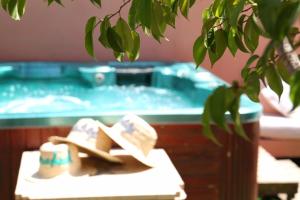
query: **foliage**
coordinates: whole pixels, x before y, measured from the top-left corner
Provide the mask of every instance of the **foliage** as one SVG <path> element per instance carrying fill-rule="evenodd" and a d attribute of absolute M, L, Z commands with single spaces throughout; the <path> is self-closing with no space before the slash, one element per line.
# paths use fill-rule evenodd
<path fill-rule="evenodd" d="M 300 104 L 300 72 L 296 70 L 300 65 L 299 59 L 295 51 L 300 45 L 300 41 L 297 37 L 299 29 L 293 25 L 299 14 L 300 0 L 214 0 L 209 7 L 202 11 L 202 31 L 200 35 L 195 41 L 193 48 L 193 54 L 196 65 L 200 65 L 207 54 L 213 66 L 223 55 L 227 48 L 234 57 L 238 50 L 250 55 L 241 73 L 243 84 L 233 83 L 230 87 L 222 86 L 215 90 L 206 102 L 202 120 L 204 127 L 204 135 L 218 143 L 209 125 L 213 122 L 230 133 L 231 131 L 225 121 L 225 113 L 229 113 L 234 125 L 234 131 L 242 137 L 247 138 L 240 121 L 239 110 L 240 97 L 244 92 L 252 101 L 259 102 L 258 96 L 260 91 L 260 82 L 267 84 L 279 97 L 283 91 L 282 80 L 290 84 L 291 88 L 290 96 L 295 108 Z M 85 45 L 88 55 L 95 57 L 93 39 L 96 32 L 98 36 L 98 42 L 106 48 L 111 49 L 116 59 L 120 61 L 126 59 L 133 61 L 139 58 L 140 43 L 139 28 L 145 34 L 152 37 L 159 42 L 165 38 L 165 32 L 168 27 L 175 28 L 176 17 L 181 14 L 188 19 L 189 10 L 197 0 L 124 0 L 116 11 L 101 18 L 94 16 L 90 17 L 86 24 L 85 31 Z M 1 0 L 1 6 L 13 19 L 18 20 L 24 15 L 26 0 Z M 261 55 L 255 54 L 261 36 L 270 41 Z M 126 19 L 120 16 L 122 11 L 125 6 L 129 7 L 128 15 Z M 89 0 L 94 6 L 101 8 L 101 0 Z M 63 5 L 62 0 L 47 0 L 49 6 L 54 3 Z"/>

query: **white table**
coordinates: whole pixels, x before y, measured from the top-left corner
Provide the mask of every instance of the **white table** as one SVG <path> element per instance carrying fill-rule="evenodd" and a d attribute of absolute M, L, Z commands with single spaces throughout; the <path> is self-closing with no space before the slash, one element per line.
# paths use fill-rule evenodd
<path fill-rule="evenodd" d="M 111 154 L 121 157 L 126 163 L 122 165 L 112 165 L 98 159 L 89 160 L 89 163 L 94 163 L 88 167 L 94 169 L 94 175 L 83 174 L 78 176 L 73 176 L 67 173 L 51 179 L 42 179 L 34 178 L 34 174 L 37 172 L 39 165 L 39 151 L 23 152 L 15 194 L 16 200 L 27 199 L 33 200 L 68 199 L 124 199 L 122 200 L 136 199 L 151 200 L 149 199 L 171 200 L 182 200 L 186 199 L 186 195 L 184 191 L 184 183 L 168 156 L 164 150 L 160 149 L 155 149 L 150 152 L 151 159 L 155 160 L 156 164 L 155 168 L 147 168 L 130 156 L 123 150 L 112 150 Z M 83 169 L 85 162 L 83 159 Z"/>

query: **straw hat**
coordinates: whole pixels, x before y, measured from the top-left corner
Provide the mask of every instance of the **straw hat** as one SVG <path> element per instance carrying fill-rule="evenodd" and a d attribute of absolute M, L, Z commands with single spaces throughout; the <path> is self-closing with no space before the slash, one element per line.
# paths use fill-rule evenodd
<path fill-rule="evenodd" d="M 39 161 L 40 163 L 38 173 L 39 177 L 44 178 L 51 178 L 60 174 L 61 174 L 69 169 L 69 164 L 72 162 L 71 157 L 68 145 L 64 144 L 59 144 L 55 145 L 49 142 L 48 142 L 41 145 L 40 150 L 40 157 Z"/>
<path fill-rule="evenodd" d="M 150 167 L 154 167 L 154 162 L 152 162 L 148 155 L 150 151 L 154 148 L 157 140 L 157 134 L 154 128 L 153 128 L 145 121 L 141 118 L 132 114 L 130 114 L 125 116 L 119 121 L 111 127 L 108 127 L 103 124 L 99 122 L 100 132 L 102 131 L 106 134 L 115 142 L 119 145 L 135 158 L 144 164 Z"/>
<path fill-rule="evenodd" d="M 67 143 L 76 145 L 79 149 L 79 151 L 98 157 L 111 162 L 118 163 L 122 163 L 122 160 L 116 157 L 109 154 L 109 150 L 111 149 L 112 141 L 107 135 L 102 133 L 99 129 L 99 122 L 89 118 L 83 118 L 78 121 L 73 127 L 71 131 L 67 137 L 52 136 L 48 138 L 50 142 L 57 143 Z"/>
<path fill-rule="evenodd" d="M 93 159 L 89 158 L 87 154 L 79 152 L 79 148 L 75 145 L 70 143 L 66 144 L 54 144 L 51 142 L 47 142 L 42 144 L 39 150 L 39 165 L 38 170 L 28 176 L 24 176 L 25 180 L 31 183 L 48 183 L 55 184 L 63 182 L 71 182 L 81 177 L 87 177 L 95 175 L 99 173 L 99 170 L 105 170 L 109 167 L 117 166 L 119 163 L 106 162 L 102 162 L 97 159 Z M 27 169 L 24 171 L 32 171 L 31 167 L 26 166 Z M 34 163 L 37 161 L 33 160 L 31 161 Z"/>

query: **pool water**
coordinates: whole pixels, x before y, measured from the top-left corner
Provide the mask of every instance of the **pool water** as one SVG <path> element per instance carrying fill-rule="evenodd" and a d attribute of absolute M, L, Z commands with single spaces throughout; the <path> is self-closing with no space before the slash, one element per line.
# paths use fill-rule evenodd
<path fill-rule="evenodd" d="M 0 99 L 0 113 L 25 113 L 62 112 L 80 110 L 117 111 L 122 110 L 162 110 L 188 108 L 192 108 L 197 106 L 195 102 L 185 94 L 179 91 L 162 88 L 157 88 L 153 87 L 130 85 L 119 86 L 115 85 L 111 86 L 102 86 L 95 88 L 90 87 L 77 80 L 71 79 L 65 79 L 63 80 L 2 80 L 0 83 Z"/>
<path fill-rule="evenodd" d="M 69 126 L 73 124 L 79 119 L 85 117 L 91 117 L 112 124 L 128 112 L 135 113 L 151 123 L 200 123 L 205 101 L 215 88 L 226 83 L 206 70 L 200 67 L 196 69 L 195 65 L 190 63 L 137 62 L 131 63 L 94 63 L 60 62 L 8 62 L 0 64 L 0 127 L 37 126 Z M 257 120 L 261 112 L 260 105 L 253 103 L 247 98 L 243 96 L 240 111 L 243 122 Z"/>

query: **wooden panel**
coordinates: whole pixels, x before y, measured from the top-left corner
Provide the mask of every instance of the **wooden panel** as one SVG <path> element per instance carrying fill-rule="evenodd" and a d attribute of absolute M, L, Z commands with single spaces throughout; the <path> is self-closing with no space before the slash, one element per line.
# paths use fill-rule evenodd
<path fill-rule="evenodd" d="M 227 161 L 230 162 L 226 165 L 230 168 L 226 177 L 224 177 L 224 181 L 226 181 L 221 184 L 223 188 L 229 192 L 229 193 L 226 199 L 233 200 L 253 200 L 257 198 L 257 190 L 256 177 L 257 169 L 258 147 L 259 130 L 258 124 L 254 123 L 250 124 L 246 124 L 245 127 L 249 140 L 247 141 L 241 138 L 235 134 L 229 136 L 228 148 L 227 157 L 228 157 Z M 227 189 L 226 186 L 230 186 Z M 221 192 L 225 192 L 224 190 Z"/>
<path fill-rule="evenodd" d="M 40 129 L 36 129 L 33 128 L 29 129 L 23 129 L 24 135 L 26 135 L 26 150 L 37 150 L 41 143 L 41 138 Z"/>
<path fill-rule="evenodd" d="M 274 156 L 276 157 L 287 158 L 296 157 L 294 158 L 300 157 L 300 139 L 286 140 L 288 139 L 260 139 L 260 144 Z"/>
<path fill-rule="evenodd" d="M 12 198 L 13 191 L 11 187 L 12 186 L 11 179 L 11 164 L 10 160 L 11 160 L 10 143 L 10 132 L 6 130 L 2 131 L 0 131 L 0 199 L 7 200 Z"/>
<path fill-rule="evenodd" d="M 26 135 L 22 129 L 16 129 L 14 130 L 10 130 L 10 135 L 11 141 L 10 139 L 11 158 L 11 181 L 12 185 L 11 188 L 13 192 L 15 190 L 16 182 L 18 174 L 20 163 L 22 153 L 26 147 Z"/>
<path fill-rule="evenodd" d="M 175 166 L 181 175 L 185 183 L 185 189 L 189 199 L 210 199 L 215 200 L 219 199 L 219 181 L 221 164 L 220 159 L 225 149 L 224 147 L 219 147 L 206 138 L 201 135 L 202 127 L 199 125 L 154 125 L 159 135 L 157 146 L 166 149 Z"/>

